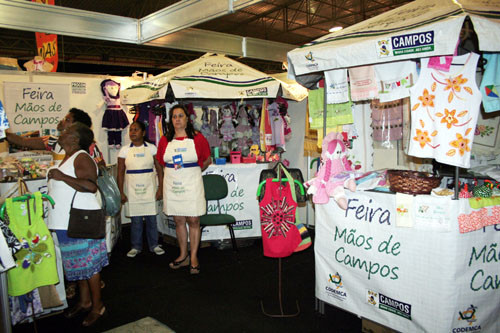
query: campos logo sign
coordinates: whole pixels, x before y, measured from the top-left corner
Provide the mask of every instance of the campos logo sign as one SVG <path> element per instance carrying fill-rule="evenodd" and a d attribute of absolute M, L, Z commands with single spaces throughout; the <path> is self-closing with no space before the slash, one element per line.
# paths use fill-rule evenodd
<path fill-rule="evenodd" d="M 382 40 L 378 40 L 376 43 L 377 52 L 379 57 L 394 56 L 435 51 L 434 50 L 434 31 L 429 31 L 418 33 L 394 36 L 390 38 Z"/>
<path fill-rule="evenodd" d="M 394 299 L 380 293 L 371 290 L 367 290 L 367 303 L 379 308 L 380 309 L 397 315 L 407 319 L 411 320 L 411 304 L 405 303 L 401 301 Z"/>

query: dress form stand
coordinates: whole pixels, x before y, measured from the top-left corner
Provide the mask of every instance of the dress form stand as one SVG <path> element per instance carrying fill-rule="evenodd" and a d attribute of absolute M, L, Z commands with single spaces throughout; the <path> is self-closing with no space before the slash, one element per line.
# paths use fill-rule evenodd
<path fill-rule="evenodd" d="M 298 301 L 299 300 L 295 300 L 297 310 L 295 313 L 287 314 L 285 313 L 283 308 L 282 291 L 282 259 L 280 256 L 278 259 L 278 300 L 280 311 L 278 314 L 271 314 L 266 312 L 264 306 L 262 299 L 261 302 L 261 309 L 264 314 L 269 317 L 278 318 L 285 318 L 298 316 L 300 313 L 300 309 Z M 285 180 L 281 176 L 281 172 L 278 171 L 278 182 L 280 183 Z M 282 198 L 282 185 L 279 188 L 279 197 Z"/>
<path fill-rule="evenodd" d="M 282 298 L 282 258 L 278 258 L 278 299 L 280 311 L 280 313 L 276 314 L 271 314 L 266 312 L 264 306 L 262 299 L 261 302 L 261 309 L 263 313 L 264 314 L 269 317 L 278 318 L 286 318 L 298 316 L 300 313 L 300 309 L 299 305 L 298 300 L 295 300 L 297 310 L 295 313 L 287 314 L 284 312 Z"/>

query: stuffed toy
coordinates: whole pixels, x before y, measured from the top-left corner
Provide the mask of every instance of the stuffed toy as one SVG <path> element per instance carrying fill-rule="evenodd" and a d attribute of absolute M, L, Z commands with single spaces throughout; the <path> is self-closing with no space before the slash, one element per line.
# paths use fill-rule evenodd
<path fill-rule="evenodd" d="M 307 193 L 313 195 L 313 202 L 316 204 L 325 204 L 329 202 L 330 197 L 334 198 L 339 207 L 345 210 L 347 207 L 347 200 L 345 194 L 344 188 L 348 188 L 353 193 L 356 189 L 356 185 L 353 172 L 347 160 L 347 150 L 340 133 L 330 132 L 324 139 L 322 145 L 321 165 L 315 177 L 305 183 L 305 185 L 308 189 Z"/>
<path fill-rule="evenodd" d="M 221 124 L 220 129 L 220 133 L 222 136 L 223 141 L 227 142 L 233 140 L 233 139 L 235 132 L 235 128 L 233 122 L 233 118 L 232 111 L 230 106 L 224 106 L 222 110 L 222 119 L 218 122 Z"/>
<path fill-rule="evenodd" d="M 202 121 L 202 125 L 200 129 L 200 132 L 208 139 L 212 132 L 209 124 L 209 111 L 208 107 L 204 106 L 202 108 L 203 111 L 201 119 Z"/>
<path fill-rule="evenodd" d="M 110 79 L 106 79 L 101 82 L 101 89 L 106 107 L 102 120 L 102 128 L 107 131 L 108 141 L 109 147 L 118 149 L 121 147 L 122 139 L 122 135 L 121 131 L 129 125 L 129 121 L 125 113 L 122 108 L 120 101 L 120 83 Z"/>
<path fill-rule="evenodd" d="M 249 116 L 249 121 L 250 125 L 252 128 L 252 135 L 251 140 L 253 144 L 259 145 L 260 143 L 260 112 L 257 108 L 257 107 L 253 106 L 248 112 Z"/>
<path fill-rule="evenodd" d="M 248 122 L 248 116 L 246 111 L 245 106 L 241 105 L 239 109 L 238 118 L 238 124 L 235 129 L 235 138 L 237 138 L 236 143 L 236 150 L 241 151 L 244 156 L 247 156 L 249 152 L 249 146 L 251 145 L 252 129 Z"/>
<path fill-rule="evenodd" d="M 217 111 L 213 109 L 210 109 L 210 116 L 209 125 L 210 133 L 211 134 L 206 137 L 208 142 L 209 142 L 210 147 L 220 147 L 222 142 L 218 130 Z"/>

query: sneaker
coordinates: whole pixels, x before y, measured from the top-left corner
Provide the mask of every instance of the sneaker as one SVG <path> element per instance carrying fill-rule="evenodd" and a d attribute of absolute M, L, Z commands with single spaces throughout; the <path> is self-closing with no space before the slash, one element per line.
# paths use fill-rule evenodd
<path fill-rule="evenodd" d="M 133 248 L 127 253 L 127 257 L 134 258 L 139 252 L 140 254 L 140 251 L 136 249 Z"/>
<path fill-rule="evenodd" d="M 165 254 L 165 252 L 159 245 L 157 246 L 153 249 L 153 252 L 157 255 L 161 255 Z"/>

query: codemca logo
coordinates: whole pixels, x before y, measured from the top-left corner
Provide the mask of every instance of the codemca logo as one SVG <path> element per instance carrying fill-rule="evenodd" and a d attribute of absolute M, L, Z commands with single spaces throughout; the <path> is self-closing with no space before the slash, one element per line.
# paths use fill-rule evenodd
<path fill-rule="evenodd" d="M 389 297 L 377 292 L 371 290 L 367 290 L 367 302 L 372 305 L 377 307 L 382 310 L 392 313 L 407 319 L 411 320 L 411 305 L 397 300 Z"/>
<path fill-rule="evenodd" d="M 307 68 L 313 70 L 318 68 L 318 64 L 314 58 L 312 52 L 310 51 L 309 53 L 305 55 L 306 60 L 310 61 L 306 64 L 306 66 Z"/>
<path fill-rule="evenodd" d="M 376 47 L 378 56 L 381 57 L 394 56 L 434 51 L 434 30 L 425 32 L 395 36 L 385 39 L 376 41 Z"/>
<path fill-rule="evenodd" d="M 327 294 L 332 297 L 337 299 L 338 300 L 343 301 L 347 298 L 347 294 L 346 292 L 341 289 L 343 289 L 343 285 L 342 278 L 338 272 L 334 273 L 336 274 L 329 274 L 329 278 L 328 280 L 329 284 L 325 288 Z"/>
<path fill-rule="evenodd" d="M 452 333 L 466 332 L 470 332 L 481 331 L 481 326 L 479 325 L 473 325 L 475 324 L 477 320 L 476 316 L 477 312 L 477 307 L 471 304 L 465 311 L 459 311 L 459 315 L 458 320 L 467 322 L 468 326 L 462 327 L 457 327 L 452 329 Z"/>

